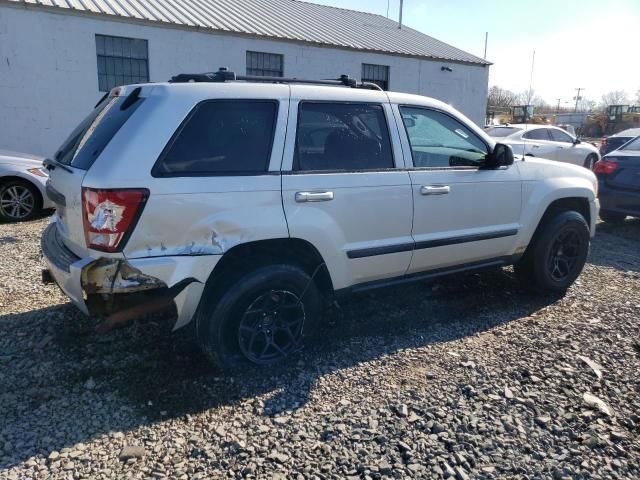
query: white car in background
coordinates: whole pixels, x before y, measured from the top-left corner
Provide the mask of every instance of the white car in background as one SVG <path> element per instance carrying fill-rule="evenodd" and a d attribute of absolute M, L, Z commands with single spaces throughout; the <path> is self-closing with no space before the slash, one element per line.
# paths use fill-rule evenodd
<path fill-rule="evenodd" d="M 591 170 L 595 162 L 600 159 L 600 154 L 597 148 L 589 143 L 583 142 L 571 135 L 561 128 L 548 125 L 515 124 L 485 128 L 486 133 L 498 141 L 510 145 L 516 155 L 531 156 L 554 160 L 581 166 Z"/>
<path fill-rule="evenodd" d="M 44 209 L 50 209 L 55 206 L 47 197 L 45 191 L 48 174 L 47 170 L 43 168 L 43 158 L 27 154 L 0 150 L 0 221 L 11 222 L 28 220 L 36 216 Z"/>

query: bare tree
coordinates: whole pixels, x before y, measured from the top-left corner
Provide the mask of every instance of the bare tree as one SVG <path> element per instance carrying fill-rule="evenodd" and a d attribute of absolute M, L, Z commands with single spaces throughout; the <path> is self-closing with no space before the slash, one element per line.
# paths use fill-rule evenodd
<path fill-rule="evenodd" d="M 630 103 L 627 94 L 624 90 L 614 90 L 616 91 L 611 91 L 602 95 L 601 99 L 600 106 L 605 108 L 610 105 L 624 105 Z"/>
<path fill-rule="evenodd" d="M 583 99 L 579 102 L 578 107 L 578 111 L 581 112 L 591 112 L 595 110 L 596 110 L 597 104 L 595 100 L 583 97 Z"/>
<path fill-rule="evenodd" d="M 536 107 L 536 111 L 550 107 L 545 100 L 541 96 L 537 95 L 534 89 L 529 89 L 517 95 L 518 104 L 523 105 L 533 105 Z"/>
<path fill-rule="evenodd" d="M 489 89 L 488 96 L 488 105 L 495 107 L 509 107 L 514 105 L 517 103 L 518 95 L 511 91 L 497 86 L 493 86 Z"/>

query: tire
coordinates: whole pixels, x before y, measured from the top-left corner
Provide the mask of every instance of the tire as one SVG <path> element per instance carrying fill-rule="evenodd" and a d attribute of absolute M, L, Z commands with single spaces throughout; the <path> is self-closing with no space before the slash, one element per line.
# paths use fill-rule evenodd
<path fill-rule="evenodd" d="M 594 165 L 597 160 L 597 155 L 595 154 L 589 154 L 586 158 L 583 165 L 586 169 L 593 170 Z"/>
<path fill-rule="evenodd" d="M 569 288 L 580 274 L 586 262 L 589 250 L 590 232 L 586 221 L 580 213 L 573 211 L 560 211 L 544 219 L 523 257 L 514 267 L 516 274 L 521 281 L 539 291 L 551 293 L 563 293 Z"/>
<path fill-rule="evenodd" d="M 602 220 L 606 223 L 615 224 L 620 224 L 625 220 L 626 216 L 625 214 L 607 211 L 600 211 L 599 215 Z"/>
<path fill-rule="evenodd" d="M 321 308 L 321 296 L 312 278 L 304 271 L 296 266 L 281 264 L 260 267 L 240 277 L 223 292 L 216 296 L 213 284 L 207 286 L 195 319 L 198 343 L 212 362 L 224 369 L 242 368 L 252 364 L 263 365 L 272 365 L 299 351 L 305 340 L 317 330 Z"/>
<path fill-rule="evenodd" d="M 38 190 L 34 185 L 27 181 L 19 180 L 11 180 L 4 183 L 0 184 L 0 220 L 7 222 L 13 222 L 24 221 L 32 219 L 41 213 L 42 207 L 42 199 Z"/>

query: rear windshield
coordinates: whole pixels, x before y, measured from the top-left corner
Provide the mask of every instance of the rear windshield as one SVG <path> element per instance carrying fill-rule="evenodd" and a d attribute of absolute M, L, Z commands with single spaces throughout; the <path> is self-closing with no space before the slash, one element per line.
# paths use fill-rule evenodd
<path fill-rule="evenodd" d="M 506 137 L 518 132 L 522 130 L 514 127 L 491 127 L 484 130 L 489 136 L 494 137 Z"/>
<path fill-rule="evenodd" d="M 138 98 L 132 103 L 130 97 L 105 97 L 94 109 L 74 130 L 53 157 L 60 163 L 84 170 L 88 170 L 114 136 L 140 105 L 144 99 Z"/>
<path fill-rule="evenodd" d="M 621 147 L 620 150 L 640 151 L 640 137 L 638 137 Z"/>

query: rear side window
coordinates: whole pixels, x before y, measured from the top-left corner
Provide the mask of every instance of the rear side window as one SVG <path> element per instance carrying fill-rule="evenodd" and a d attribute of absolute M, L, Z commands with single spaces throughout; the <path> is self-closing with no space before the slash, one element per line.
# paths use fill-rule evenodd
<path fill-rule="evenodd" d="M 625 150 L 640 151 L 640 137 L 638 137 L 623 146 L 620 150 Z"/>
<path fill-rule="evenodd" d="M 302 102 L 299 107 L 294 164 L 294 170 L 309 171 L 386 169 L 394 166 L 390 140 L 385 114 L 381 105 L 373 104 L 339 103 L 320 103 Z"/>
<path fill-rule="evenodd" d="M 522 130 L 518 128 L 508 127 L 490 127 L 485 129 L 485 131 L 488 135 L 492 137 L 503 138 L 511 135 Z"/>
<path fill-rule="evenodd" d="M 543 140 L 550 141 L 551 139 L 548 133 L 548 129 L 541 128 L 543 129 L 540 129 L 530 130 L 523 135 L 523 138 L 527 139 L 536 140 Z"/>
<path fill-rule="evenodd" d="M 239 175 L 259 174 L 267 171 L 270 157 L 275 128 L 278 105 L 276 101 L 248 100 L 212 101 L 203 102 L 196 106 L 187 119 L 178 130 L 153 168 L 152 175 L 157 177 Z"/>
<path fill-rule="evenodd" d="M 137 97 L 138 92 L 135 97 L 130 96 L 124 97 L 105 97 L 87 117 L 78 125 L 53 157 L 60 163 L 84 170 L 88 170 L 114 136 L 143 102 L 143 98 Z"/>

